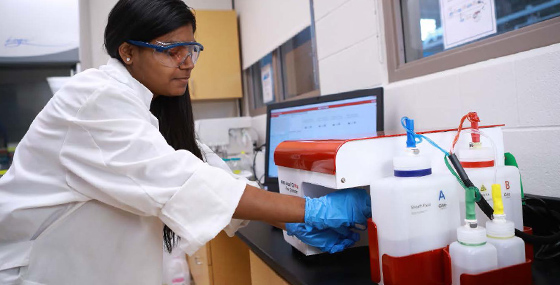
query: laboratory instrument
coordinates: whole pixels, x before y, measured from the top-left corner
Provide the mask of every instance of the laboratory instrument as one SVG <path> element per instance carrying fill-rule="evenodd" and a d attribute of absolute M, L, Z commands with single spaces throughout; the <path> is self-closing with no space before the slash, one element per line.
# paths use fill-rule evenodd
<path fill-rule="evenodd" d="M 379 131 L 384 131 L 383 98 L 383 87 L 359 90 L 289 101 L 267 105 L 266 147 L 264 184 L 270 190 L 278 192 L 278 169 L 275 163 L 274 156 L 275 150 L 280 142 L 290 140 L 352 139 L 356 138 L 375 137 Z"/>
<path fill-rule="evenodd" d="M 326 140 L 284 141 L 279 144 L 274 154 L 274 160 L 278 168 L 278 185 L 280 193 L 304 197 L 316 198 L 341 189 L 352 188 L 356 187 L 370 190 L 370 185 L 376 180 L 394 175 L 393 158 L 399 155 L 406 143 L 407 137 L 404 133 L 381 133 L 375 137 L 341 140 Z M 417 149 L 432 162 L 432 174 L 449 174 L 440 151 L 429 144 L 418 144 Z M 433 130 L 422 134 L 441 145 L 451 145 L 455 134 L 454 130 Z M 303 243 L 296 238 L 285 233 L 284 236 L 286 241 L 306 255 L 319 254 L 319 250 Z M 492 138 L 496 145 L 497 150 L 503 154 L 503 146 L 501 126 L 482 127 L 488 136 Z M 361 239 L 355 246 L 367 246 L 367 234 L 361 230 Z"/>

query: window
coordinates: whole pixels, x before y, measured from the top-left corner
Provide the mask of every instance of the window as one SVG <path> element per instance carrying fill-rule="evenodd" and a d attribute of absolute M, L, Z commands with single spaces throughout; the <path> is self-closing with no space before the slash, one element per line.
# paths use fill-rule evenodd
<path fill-rule="evenodd" d="M 409 0 L 383 1 L 384 9 L 388 59 L 390 81 L 405 79 L 436 72 L 552 44 L 560 41 L 560 0 Z"/>
<path fill-rule="evenodd" d="M 313 63 L 316 59 L 312 39 L 311 27 L 308 27 L 302 31 L 244 71 L 245 93 L 246 97 L 249 98 L 249 109 L 251 115 L 257 115 L 266 113 L 266 105 L 277 102 L 319 95 L 319 86 Z"/>
<path fill-rule="evenodd" d="M 293 38 L 285 43 L 280 47 L 280 51 L 282 67 L 283 88 L 284 92 L 284 99 L 292 98 L 318 89 L 318 85 L 315 81 L 313 66 L 313 52 L 311 39 L 310 26 Z"/>

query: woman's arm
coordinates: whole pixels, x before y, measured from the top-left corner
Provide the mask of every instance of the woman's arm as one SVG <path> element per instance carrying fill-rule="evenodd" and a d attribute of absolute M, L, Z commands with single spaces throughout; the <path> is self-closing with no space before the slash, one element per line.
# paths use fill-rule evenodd
<path fill-rule="evenodd" d="M 282 228 L 283 223 L 303 223 L 305 212 L 305 199 L 299 197 L 270 192 L 248 185 L 247 185 L 244 192 L 234 213 L 233 217 L 237 219 L 258 220 L 268 222 L 275 226 Z"/>
<path fill-rule="evenodd" d="M 305 199 L 295 196 L 273 193 L 251 186 L 247 185 L 233 214 L 234 218 L 264 221 L 278 228 L 286 230 L 288 235 L 295 236 L 305 243 L 318 248 L 322 251 L 333 253 L 338 252 L 352 245 L 359 240 L 359 235 L 349 229 L 357 224 L 365 225 L 367 217 L 371 217 L 370 196 L 362 189 L 346 189 L 337 191 L 315 199 Z"/>
<path fill-rule="evenodd" d="M 282 222 L 266 222 L 269 224 L 277 228 L 284 230 L 286 230 L 286 223 Z"/>

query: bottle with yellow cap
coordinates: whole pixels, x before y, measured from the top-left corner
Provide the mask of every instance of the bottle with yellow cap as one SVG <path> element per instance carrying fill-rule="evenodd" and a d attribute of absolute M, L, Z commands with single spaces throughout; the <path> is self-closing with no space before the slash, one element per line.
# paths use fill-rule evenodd
<path fill-rule="evenodd" d="M 493 220 L 486 222 L 486 227 L 488 242 L 496 247 L 498 258 L 498 267 L 501 268 L 522 263 L 525 262 L 525 245 L 522 239 L 515 236 L 515 229 L 513 221 L 506 220 L 506 216 L 503 205 L 500 184 L 492 184 L 492 197 L 494 204 Z"/>

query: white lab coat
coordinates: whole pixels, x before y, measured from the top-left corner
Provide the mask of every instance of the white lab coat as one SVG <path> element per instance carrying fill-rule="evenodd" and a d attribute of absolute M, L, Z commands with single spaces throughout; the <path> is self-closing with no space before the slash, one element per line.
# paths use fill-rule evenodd
<path fill-rule="evenodd" d="M 32 123 L 29 130 L 16 149 L 13 164 L 5 176 L 0 179 L 0 284 L 148 284 L 152 285 L 161 284 L 162 262 L 162 232 L 164 223 L 182 238 L 178 246 L 190 255 L 223 230 L 232 235 L 243 222 L 231 219 L 248 181 L 223 170 L 228 168 L 207 146 L 200 145 L 208 163 L 202 161 L 188 151 L 182 150 L 176 151 L 168 145 L 158 130 L 158 120 L 148 111 L 153 94 L 130 75 L 123 65 L 113 58 L 107 65 L 79 73 L 53 97 Z"/>

